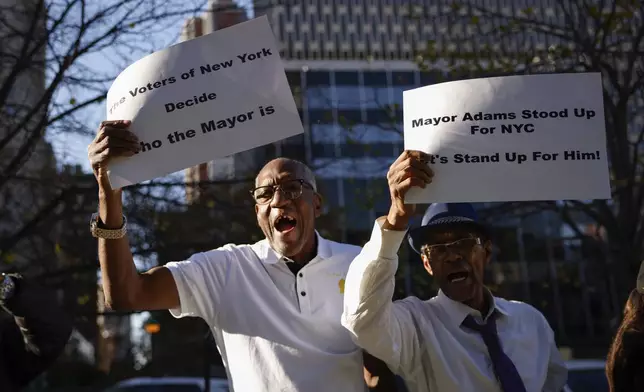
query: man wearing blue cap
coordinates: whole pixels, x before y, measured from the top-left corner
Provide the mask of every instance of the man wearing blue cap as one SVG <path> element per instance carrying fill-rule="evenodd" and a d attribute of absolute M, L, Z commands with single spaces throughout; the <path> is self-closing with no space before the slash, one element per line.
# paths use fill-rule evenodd
<path fill-rule="evenodd" d="M 409 240 L 412 248 L 421 255 L 425 269 L 438 282 L 440 289 L 438 295 L 426 301 L 411 297 L 391 303 L 398 261 L 397 252 L 404 238 L 415 207 L 404 203 L 406 192 L 413 186 L 423 187 L 432 182 L 433 172 L 427 165 L 428 155 L 417 151 L 405 151 L 392 165 L 387 175 L 392 203 L 388 215 L 377 220 L 370 240 L 351 265 L 346 280 L 342 323 L 352 334 L 358 345 L 388 364 L 391 370 L 403 377 L 410 391 L 452 392 L 457 391 L 494 392 L 561 392 L 567 380 L 567 371 L 556 345 L 553 332 L 544 316 L 533 307 L 525 303 L 494 297 L 484 284 L 484 271 L 491 258 L 491 241 L 485 226 L 478 223 L 473 207 L 468 204 L 437 203 L 430 206 L 424 216 L 421 227 L 409 231 Z"/>

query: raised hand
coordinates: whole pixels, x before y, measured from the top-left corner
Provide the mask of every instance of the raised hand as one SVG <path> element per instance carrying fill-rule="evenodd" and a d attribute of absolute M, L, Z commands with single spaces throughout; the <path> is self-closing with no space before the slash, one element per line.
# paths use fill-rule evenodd
<path fill-rule="evenodd" d="M 114 158 L 131 156 L 137 153 L 140 147 L 138 138 L 129 129 L 131 122 L 127 120 L 118 120 L 116 121 L 103 121 L 100 126 L 95 138 L 88 147 L 88 156 L 95 176 L 102 191 L 112 191 L 109 182 L 107 174 L 107 168 L 110 161 Z"/>
<path fill-rule="evenodd" d="M 431 183 L 434 174 L 427 164 L 429 157 L 426 153 L 420 151 L 410 150 L 405 150 L 390 167 L 387 176 L 391 200 L 391 205 L 387 220 L 392 229 L 403 230 L 407 228 L 410 218 L 415 210 L 415 205 L 411 204 L 405 204 L 405 196 L 411 187 L 418 187 L 425 188 L 427 184 Z"/>

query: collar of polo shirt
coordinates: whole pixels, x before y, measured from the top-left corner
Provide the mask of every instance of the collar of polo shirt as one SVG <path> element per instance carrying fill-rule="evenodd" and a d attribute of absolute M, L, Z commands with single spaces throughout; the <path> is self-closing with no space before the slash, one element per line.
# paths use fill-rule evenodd
<path fill-rule="evenodd" d="M 267 264 L 274 264 L 281 261 L 286 262 L 291 260 L 281 255 L 271 248 L 267 238 L 258 243 L 258 245 L 255 250 L 262 261 Z M 320 236 L 320 235 L 316 229 L 315 234 L 316 234 L 318 247 L 317 252 L 317 257 L 324 259 L 328 258 L 332 256 L 331 248 L 327 240 Z"/>

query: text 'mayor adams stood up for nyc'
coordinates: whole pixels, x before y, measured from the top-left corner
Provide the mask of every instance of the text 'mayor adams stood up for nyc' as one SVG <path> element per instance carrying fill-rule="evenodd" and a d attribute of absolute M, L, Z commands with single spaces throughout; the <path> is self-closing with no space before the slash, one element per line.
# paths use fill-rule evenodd
<path fill-rule="evenodd" d="M 111 190 L 107 174 L 107 166 L 111 158 L 134 155 L 140 147 L 136 137 L 129 129 L 130 121 L 107 121 L 102 123 L 95 139 L 88 148 L 88 155 L 99 185 L 99 212 L 91 220 L 91 231 L 99 240 L 99 254 L 106 302 L 113 308 L 132 310 L 170 310 L 175 317 L 201 317 L 209 324 L 227 370 L 231 390 L 239 392 L 362 392 L 366 390 L 362 352 L 340 323 L 343 303 L 342 283 L 351 262 L 361 248 L 324 239 L 315 231 L 315 221 L 321 212 L 322 197 L 318 194 L 313 173 L 305 164 L 289 159 L 277 159 L 268 163 L 258 174 L 253 194 L 257 220 L 266 238 L 254 244 L 242 245 L 231 244 L 212 250 L 195 254 L 185 261 L 172 262 L 139 275 L 136 270 L 125 232 L 126 222 L 123 212 L 121 190 Z"/>
<path fill-rule="evenodd" d="M 412 186 L 424 187 L 434 179 L 426 154 L 416 151 L 405 151 L 392 165 L 387 175 L 392 202 L 389 214 L 376 220 L 371 238 L 351 265 L 346 279 L 343 324 L 352 334 L 356 342 L 371 354 L 387 363 L 391 370 L 404 378 L 410 392 L 561 392 L 567 380 L 567 371 L 555 343 L 553 332 L 544 316 L 529 304 L 494 297 L 484 284 L 484 270 L 491 257 L 491 243 L 484 226 L 478 223 L 472 206 L 468 204 L 433 204 L 427 210 L 421 227 L 410 231 L 409 236 L 412 248 L 421 255 L 425 269 L 441 286 L 438 295 L 424 302 L 414 296 L 393 303 L 394 278 L 398 265 L 398 250 L 406 234 L 414 206 L 404 204 L 405 195 Z"/>

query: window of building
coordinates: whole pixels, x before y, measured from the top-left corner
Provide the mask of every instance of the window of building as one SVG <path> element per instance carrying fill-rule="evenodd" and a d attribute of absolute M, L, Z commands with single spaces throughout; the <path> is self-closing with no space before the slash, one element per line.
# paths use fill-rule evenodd
<path fill-rule="evenodd" d="M 301 71 L 288 71 L 286 74 L 289 85 L 297 107 L 300 108 L 302 105 L 302 96 L 301 75 Z"/>
<path fill-rule="evenodd" d="M 392 162 L 392 157 L 377 157 L 366 156 L 358 158 L 330 158 L 314 157 L 313 164 L 316 169 L 317 175 L 321 178 L 360 178 L 364 179 L 371 178 L 385 178 L 388 169 Z"/>
<path fill-rule="evenodd" d="M 363 107 L 367 109 L 377 109 L 386 110 L 388 106 L 392 104 L 391 99 L 391 91 L 389 87 L 379 87 L 365 86 L 363 89 L 364 98 Z"/>
<path fill-rule="evenodd" d="M 325 108 L 323 109 L 317 109 L 309 110 L 308 113 L 309 122 L 312 124 L 325 124 L 332 123 L 334 120 L 333 111 L 329 108 Z"/>
<path fill-rule="evenodd" d="M 331 211 L 339 209 L 339 192 L 338 181 L 335 179 L 326 179 L 316 178 L 317 188 L 318 186 L 318 192 L 322 195 L 324 200 L 323 207 L 323 213 L 327 213 Z"/>
<path fill-rule="evenodd" d="M 367 144 L 357 143 L 347 143 L 339 145 L 340 151 L 340 156 L 346 158 L 351 158 L 372 157 L 376 158 L 381 157 L 386 158 L 390 158 L 392 163 L 396 156 L 397 146 L 393 144 L 389 143 L 376 142 Z"/>
<path fill-rule="evenodd" d="M 390 201 L 388 184 L 386 178 L 382 177 L 383 178 L 374 178 L 368 180 L 368 188 L 370 192 L 370 195 L 373 200 L 373 208 L 376 217 L 386 215 L 390 207 Z"/>
<path fill-rule="evenodd" d="M 313 143 L 335 143 L 342 140 L 342 137 L 346 131 L 342 129 L 339 125 L 335 124 L 314 123 L 310 125 L 311 133 L 311 138 Z"/>
<path fill-rule="evenodd" d="M 306 89 L 306 104 L 309 109 L 315 109 L 330 108 L 334 106 L 332 91 L 332 88 L 328 86 L 308 86 Z"/>
<path fill-rule="evenodd" d="M 330 86 L 330 76 L 329 72 L 325 71 L 308 71 L 306 74 L 306 84 L 308 87 L 313 86 Z"/>
<path fill-rule="evenodd" d="M 363 122 L 362 119 L 362 111 L 358 109 L 353 109 L 351 110 L 347 109 L 339 110 L 337 114 L 337 120 L 340 126 L 346 129 L 346 128 L 354 126 Z"/>
<path fill-rule="evenodd" d="M 389 123 L 373 124 L 367 124 L 361 123 L 353 126 L 349 131 L 349 137 L 353 140 L 363 143 L 388 142 L 398 142 L 402 140 L 402 124 Z"/>
<path fill-rule="evenodd" d="M 346 220 L 347 229 L 352 230 L 368 229 L 372 224 L 370 217 L 371 213 L 372 203 L 369 194 L 368 181 L 360 178 L 346 178 L 343 183 Z"/>
<path fill-rule="evenodd" d="M 442 72 L 438 71 L 424 71 L 420 73 L 420 85 L 423 86 L 431 85 L 445 81 L 446 76 Z"/>
<path fill-rule="evenodd" d="M 415 73 L 411 71 L 393 71 L 392 74 L 392 78 L 391 80 L 393 85 L 400 86 L 412 86 L 416 84 L 415 79 Z"/>
<path fill-rule="evenodd" d="M 373 87 L 382 86 L 388 86 L 386 72 L 382 71 L 363 71 L 363 84 L 366 86 L 375 86 Z"/>
<path fill-rule="evenodd" d="M 350 86 L 352 85 L 357 86 L 359 83 L 358 72 L 354 71 L 336 71 L 334 76 L 335 78 L 335 84 L 338 86 L 346 86 L 344 85 Z"/>
<path fill-rule="evenodd" d="M 387 124 L 390 126 L 394 124 L 403 124 L 402 106 L 396 110 L 385 110 L 379 109 L 373 110 L 369 110 L 366 112 L 367 116 L 367 123 L 372 124 Z"/>
<path fill-rule="evenodd" d="M 365 100 L 361 97 L 360 87 L 356 85 L 335 85 L 335 100 L 331 103 L 332 107 L 336 107 L 338 109 L 360 109 L 364 103 Z"/>
<path fill-rule="evenodd" d="M 314 158 L 335 157 L 336 155 L 336 143 L 313 143 L 311 149 L 311 151 Z"/>

